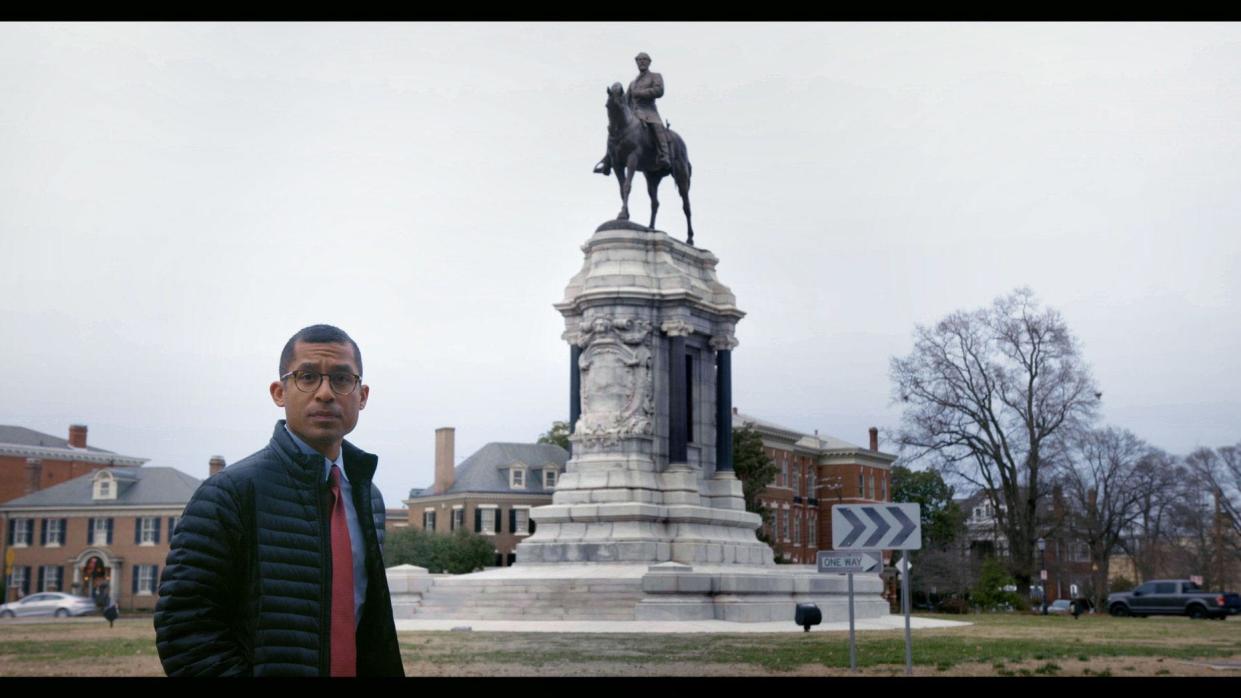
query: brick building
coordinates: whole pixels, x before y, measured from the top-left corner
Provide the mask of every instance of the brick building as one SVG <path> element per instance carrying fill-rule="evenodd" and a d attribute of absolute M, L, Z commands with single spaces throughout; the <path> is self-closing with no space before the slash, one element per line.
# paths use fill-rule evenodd
<path fill-rule="evenodd" d="M 31 494 L 37 491 L 81 476 L 103 467 L 139 467 L 148 459 L 120 455 L 113 452 L 87 445 L 87 428 L 84 424 L 69 426 L 68 440 L 22 427 L 0 425 L 0 503 Z"/>
<path fill-rule="evenodd" d="M 551 504 L 555 484 L 569 457 L 568 452 L 558 446 L 549 444 L 489 443 L 454 467 L 455 428 L 436 429 L 435 481 L 432 487 L 411 490 L 409 499 L 404 502 L 408 509 L 409 525 L 422 530 L 449 533 L 463 527 L 494 540 L 496 567 L 513 565 L 517 543 L 534 532 L 535 525 L 529 514 L 530 508 Z"/>
<path fill-rule="evenodd" d="M 878 451 L 878 429 L 870 429 L 870 447 L 866 448 L 833 437 L 807 434 L 741 413 L 733 409 L 733 428 L 753 427 L 761 436 L 765 450 L 779 468 L 774 481 L 758 497 L 771 512 L 771 518 L 763 527 L 777 554 L 796 564 L 814 564 L 818 550 L 831 550 L 831 509 L 836 503 L 851 504 L 878 501 L 890 501 L 890 468 L 896 456 Z"/>
<path fill-rule="evenodd" d="M 6 581 L 6 602 L 41 591 L 61 591 L 95 598 L 101 606 L 109 599 L 125 610 L 153 610 L 159 573 L 168 553 L 171 533 L 200 480 L 169 467 L 104 467 L 78 477 L 0 504 L 0 518 L 5 524 L 4 552 L 11 553 L 14 561 Z M 211 467 L 213 472 L 224 466 L 222 459 L 214 458 Z"/>

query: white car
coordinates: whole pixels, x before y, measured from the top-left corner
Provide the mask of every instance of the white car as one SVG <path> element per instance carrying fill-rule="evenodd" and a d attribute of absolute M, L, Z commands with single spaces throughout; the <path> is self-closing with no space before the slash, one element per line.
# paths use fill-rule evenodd
<path fill-rule="evenodd" d="M 0 618 L 43 616 L 65 617 L 86 615 L 99 612 L 95 603 L 91 598 L 56 592 L 44 592 L 29 595 L 20 600 L 0 606 Z"/>

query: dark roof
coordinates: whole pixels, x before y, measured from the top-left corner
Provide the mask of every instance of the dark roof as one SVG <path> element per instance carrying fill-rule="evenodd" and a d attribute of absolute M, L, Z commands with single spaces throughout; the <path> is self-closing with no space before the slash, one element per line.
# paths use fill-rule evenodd
<path fill-rule="evenodd" d="M 542 467 L 552 463 L 562 473 L 570 454 L 555 444 L 488 443 L 455 467 L 454 472 L 454 484 L 444 493 L 434 493 L 433 486 L 410 490 L 410 499 L 434 494 L 485 493 L 551 494 L 552 490 L 543 489 Z M 508 470 L 518 462 L 528 467 L 527 484 L 526 489 L 510 489 Z"/>
<path fill-rule="evenodd" d="M 100 469 L 112 473 L 120 485 L 116 500 L 96 500 L 92 499 L 94 478 L 100 470 L 7 502 L 0 506 L 0 510 L 31 507 L 82 508 L 92 507 L 113 508 L 120 506 L 164 505 L 185 505 L 201 483 L 198 479 L 170 467 L 119 467 Z"/>
<path fill-rule="evenodd" d="M 0 425 L 0 443 L 27 446 L 68 449 L 73 448 L 66 439 L 35 431 L 24 427 L 16 426 Z M 85 449 L 77 449 L 97 453 L 114 453 L 88 445 Z"/>

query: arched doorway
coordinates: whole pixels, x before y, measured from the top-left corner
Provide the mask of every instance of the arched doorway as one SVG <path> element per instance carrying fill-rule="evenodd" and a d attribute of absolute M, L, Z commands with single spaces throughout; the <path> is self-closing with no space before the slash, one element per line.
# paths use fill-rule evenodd
<path fill-rule="evenodd" d="M 114 590 L 113 569 L 115 565 L 110 562 L 108 557 L 103 551 L 88 549 L 78 556 L 74 569 L 74 593 L 91 598 L 99 608 L 104 608 L 110 603 Z"/>

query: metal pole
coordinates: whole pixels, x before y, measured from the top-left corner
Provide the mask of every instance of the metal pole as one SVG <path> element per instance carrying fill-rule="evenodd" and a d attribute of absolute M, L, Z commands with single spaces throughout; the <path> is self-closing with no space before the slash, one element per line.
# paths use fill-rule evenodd
<path fill-rule="evenodd" d="M 910 590 L 908 559 L 908 551 L 903 551 L 901 560 L 902 574 L 902 603 L 904 611 L 905 623 L 906 661 L 906 676 L 912 675 L 912 659 L 911 640 L 910 617 Z"/>
<path fill-rule="evenodd" d="M 854 595 L 853 574 L 849 572 L 848 577 L 849 636 L 850 654 L 850 667 L 851 671 L 856 672 L 857 668 L 856 663 L 856 649 L 855 626 L 854 601 Z"/>

